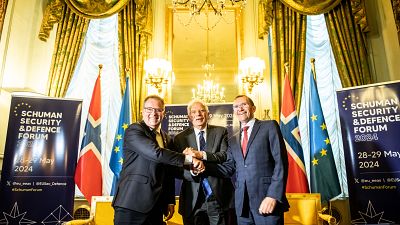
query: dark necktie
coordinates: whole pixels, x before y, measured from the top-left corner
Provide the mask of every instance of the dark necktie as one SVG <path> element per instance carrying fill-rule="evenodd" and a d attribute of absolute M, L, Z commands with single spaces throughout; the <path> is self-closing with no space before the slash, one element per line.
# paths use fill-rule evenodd
<path fill-rule="evenodd" d="M 245 156 L 247 148 L 248 140 L 248 131 L 247 133 L 249 126 L 244 126 L 243 129 L 243 134 L 242 143 L 241 147 L 242 145 L 242 150 L 243 156 Z"/>
<path fill-rule="evenodd" d="M 202 178 L 201 180 L 202 186 L 206 196 L 206 198 L 210 197 L 212 193 L 212 190 L 210 185 L 207 179 L 206 178 Z M 199 133 L 199 137 L 200 151 L 205 151 L 206 149 L 206 144 L 204 136 L 204 131 L 200 131 Z"/>

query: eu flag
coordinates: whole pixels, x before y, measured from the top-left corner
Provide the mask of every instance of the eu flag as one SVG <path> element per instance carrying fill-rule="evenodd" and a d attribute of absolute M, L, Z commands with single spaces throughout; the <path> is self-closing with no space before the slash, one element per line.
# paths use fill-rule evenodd
<path fill-rule="evenodd" d="M 329 137 L 322 110 L 317 87 L 313 76 L 313 72 L 311 70 L 310 79 L 309 113 L 310 151 L 310 167 L 311 193 L 321 193 L 321 202 L 326 202 L 335 197 L 341 193 L 340 185 L 336 168 Z"/>
<path fill-rule="evenodd" d="M 122 168 L 123 160 L 123 138 L 126 130 L 131 122 L 130 109 L 130 103 L 129 98 L 130 94 L 129 87 L 129 79 L 127 76 L 126 83 L 125 92 L 123 96 L 118 125 L 115 137 L 109 164 L 111 170 L 114 174 L 113 182 L 111 191 L 110 195 L 113 196 L 115 193 L 119 178 L 119 175 Z"/>

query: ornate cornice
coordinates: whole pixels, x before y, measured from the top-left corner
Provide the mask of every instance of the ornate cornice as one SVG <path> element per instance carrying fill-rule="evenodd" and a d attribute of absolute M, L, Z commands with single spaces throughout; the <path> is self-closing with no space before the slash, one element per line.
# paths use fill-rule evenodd
<path fill-rule="evenodd" d="M 297 12 L 304 15 L 316 15 L 326 13 L 338 5 L 342 0 L 279 0 L 288 7 Z"/>

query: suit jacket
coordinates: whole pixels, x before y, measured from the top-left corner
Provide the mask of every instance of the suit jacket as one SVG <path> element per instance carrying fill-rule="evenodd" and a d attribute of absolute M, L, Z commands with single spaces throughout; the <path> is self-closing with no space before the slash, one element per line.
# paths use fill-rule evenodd
<path fill-rule="evenodd" d="M 120 207 L 129 209 L 143 213 L 148 213 L 154 207 L 156 203 L 160 204 L 164 209 L 169 204 L 175 204 L 175 199 L 174 194 L 175 190 L 173 174 L 168 173 L 170 170 L 169 165 L 182 167 L 185 159 L 184 155 L 168 149 L 159 147 L 157 143 L 155 133 L 142 121 L 140 122 L 131 124 L 125 132 L 124 141 L 124 158 L 123 167 L 121 172 L 118 187 L 112 205 L 115 207 Z M 165 147 L 173 147 L 171 139 L 167 136 L 165 132 L 161 131 Z"/>
<path fill-rule="evenodd" d="M 261 121 L 256 119 L 252 130 L 248 140 L 246 155 L 243 156 L 241 145 L 240 131 L 229 140 L 229 148 L 226 162 L 218 166 L 219 172 L 226 176 L 232 176 L 236 170 L 235 193 L 235 207 L 237 215 L 242 215 L 245 198 L 244 198 L 246 189 L 249 196 L 249 206 L 257 211 L 261 203 L 265 197 L 271 197 L 279 201 L 275 210 L 288 211 L 289 205 L 285 193 L 288 168 L 288 163 L 287 154 L 284 141 L 278 124 L 275 120 Z"/>
<path fill-rule="evenodd" d="M 209 125 L 207 126 L 206 149 L 207 159 L 206 166 L 211 163 L 215 164 L 224 162 L 226 159 L 226 152 L 228 147 L 227 138 L 228 133 L 226 128 L 218 126 Z M 199 191 L 203 191 L 200 179 L 203 175 L 196 176 L 192 176 L 189 170 L 183 170 L 183 180 L 180 193 L 179 213 L 185 217 L 189 217 L 193 210 L 197 201 Z M 226 211 L 229 207 L 233 208 L 233 184 L 229 178 L 219 178 L 211 176 L 206 176 L 212 189 L 214 195 L 221 206 Z M 197 138 L 195 134 L 194 128 L 191 127 L 176 135 L 174 139 L 174 143 L 176 151 L 181 152 L 187 147 L 191 147 L 195 149 L 199 148 L 196 143 Z"/>

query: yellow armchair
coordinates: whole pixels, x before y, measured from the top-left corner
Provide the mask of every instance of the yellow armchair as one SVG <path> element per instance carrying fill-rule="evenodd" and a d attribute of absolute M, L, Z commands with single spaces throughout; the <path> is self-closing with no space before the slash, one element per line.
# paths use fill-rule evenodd
<path fill-rule="evenodd" d="M 90 217 L 91 218 L 82 220 L 83 219 L 76 220 L 72 220 L 62 224 L 67 225 L 87 225 L 85 224 L 92 225 L 112 225 L 113 223 L 114 214 L 114 210 L 112 206 L 111 205 L 113 197 L 114 196 L 94 196 L 93 195 L 91 203 L 92 201 L 90 212 Z"/>
<path fill-rule="evenodd" d="M 288 193 L 286 195 L 289 202 L 290 207 L 288 212 L 285 212 L 284 216 L 284 220 L 286 225 L 322 225 L 324 220 L 330 225 L 336 224 L 336 219 L 332 216 L 324 213 L 326 209 L 321 209 L 321 203 L 320 194 L 316 193 L 308 194 L 310 193 Z"/>
<path fill-rule="evenodd" d="M 336 224 L 336 219 L 330 215 L 324 213 L 326 209 L 321 209 L 321 205 L 320 194 L 296 193 L 288 193 L 287 196 L 290 206 L 289 211 L 284 214 L 285 225 L 322 225 L 323 221 L 327 221 L 329 225 L 333 225 Z M 113 224 L 114 210 L 111 205 L 113 197 L 111 196 L 92 196 L 92 203 L 90 211 L 90 218 L 83 220 L 74 220 L 64 223 L 64 225 L 82 225 L 86 224 L 93 225 L 109 225 Z M 178 213 L 179 203 L 179 199 L 177 196 L 174 215 L 167 223 L 167 225 L 181 225 L 183 224 L 181 215 Z"/>

